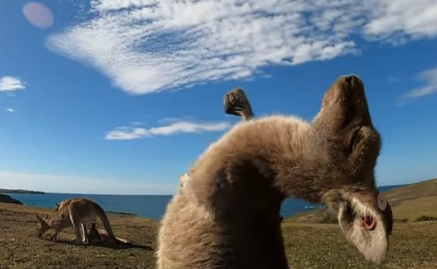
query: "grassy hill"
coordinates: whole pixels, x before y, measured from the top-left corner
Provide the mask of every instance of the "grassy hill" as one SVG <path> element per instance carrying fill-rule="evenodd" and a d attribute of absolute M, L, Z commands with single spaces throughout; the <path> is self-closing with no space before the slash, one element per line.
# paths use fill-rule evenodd
<path fill-rule="evenodd" d="M 431 179 L 425 181 L 387 191 L 386 195 L 390 204 L 392 207 L 393 213 L 396 219 L 400 220 L 405 219 L 403 220 L 413 221 L 424 216 L 434 217 L 437 218 L 437 179 Z"/>
<path fill-rule="evenodd" d="M 394 218 L 396 222 L 411 222 L 419 220 L 437 220 L 437 179 L 432 179 L 389 190 L 385 193 L 393 211 Z M 293 222 L 318 223 L 323 222 L 332 223 L 336 223 L 336 217 L 330 214 L 325 209 L 319 209 L 295 215 L 287 219 Z"/>
<path fill-rule="evenodd" d="M 72 230 L 65 231 L 59 235 L 60 242 L 53 242 L 35 237 L 37 221 L 34 214 L 49 214 L 54 211 L 48 209 L 18 205 L 0 203 L 0 269 L 19 268 L 154 268 L 155 263 L 154 252 L 156 245 L 156 235 L 159 223 L 148 219 L 124 214 L 108 214 L 115 233 L 119 237 L 127 239 L 133 242 L 135 246 L 131 248 L 116 248 L 93 246 L 78 246 L 68 241 L 74 237 Z M 287 219 L 283 223 L 282 228 L 287 255 L 291 268 L 295 269 L 314 268 L 328 269 L 332 268 L 341 269 L 346 268 L 363 269 L 378 268 L 366 262 L 356 249 L 347 243 L 337 224 L 325 224 L 315 223 L 302 215 Z M 388 260 L 381 268 L 393 269 L 406 268 L 417 268 L 426 269 L 437 268 L 437 222 L 433 221 L 419 222 L 408 222 L 395 222 L 390 242 L 390 248 Z M 405 218 L 409 220 L 414 220 L 423 215 L 437 216 L 437 179 L 435 179 L 408 186 L 386 192 L 393 207 L 395 218 Z"/>

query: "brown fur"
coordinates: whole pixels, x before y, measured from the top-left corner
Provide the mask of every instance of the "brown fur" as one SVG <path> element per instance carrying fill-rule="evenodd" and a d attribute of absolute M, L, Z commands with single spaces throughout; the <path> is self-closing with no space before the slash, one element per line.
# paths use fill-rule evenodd
<path fill-rule="evenodd" d="M 231 91 L 230 91 L 225 95 L 224 100 L 225 113 L 240 116 L 246 121 L 253 119 L 254 115 L 250 101 L 245 91 L 241 88 L 235 88 Z M 280 214 L 279 217 L 280 222 L 283 222 L 283 218 Z"/>
<path fill-rule="evenodd" d="M 338 214 L 339 224 L 346 238 L 356 246 L 366 259 L 379 265 L 386 257 L 388 246 L 388 236 L 391 232 L 393 220 L 390 206 L 380 209 L 376 201 L 379 193 L 375 183 L 374 170 L 381 145 L 380 136 L 372 124 L 362 81 L 357 76 L 342 76 L 326 92 L 321 110 L 315 119 L 310 123 L 295 117 L 272 116 L 239 123 L 222 137 L 214 147 L 208 149 L 197 161 L 192 172 L 189 184 L 176 194 L 168 205 L 159 230 L 157 264 L 160 269 L 267 268 L 288 268 L 278 216 L 283 200 L 291 196 L 315 203 L 323 203 Z M 371 216 L 377 222 L 373 230 L 366 230 L 361 217 Z"/>
<path fill-rule="evenodd" d="M 41 218 L 40 216 L 36 215 L 38 222 L 38 237 L 40 237 L 50 229 L 54 229 L 55 233 L 51 238 L 51 240 L 57 240 L 57 236 L 63 229 L 71 227 L 75 230 L 75 238 L 77 243 L 88 243 L 88 234 L 86 224 L 90 222 L 95 222 L 96 218 L 99 217 L 109 236 L 114 243 L 126 243 L 116 238 L 113 232 L 108 218 L 104 210 L 95 202 L 89 199 L 83 198 L 77 198 L 75 199 L 67 199 L 62 201 L 55 210 L 55 214 L 50 217 Z"/>

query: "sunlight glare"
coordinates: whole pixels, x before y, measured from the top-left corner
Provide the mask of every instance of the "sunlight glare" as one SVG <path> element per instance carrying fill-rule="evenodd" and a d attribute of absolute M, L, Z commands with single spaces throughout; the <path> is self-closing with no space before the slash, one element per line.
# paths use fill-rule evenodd
<path fill-rule="evenodd" d="M 53 24 L 53 17 L 52 13 L 47 7 L 40 3 L 34 2 L 28 2 L 23 8 L 23 12 L 26 19 L 33 25 L 40 28 L 48 28 L 52 26 Z"/>

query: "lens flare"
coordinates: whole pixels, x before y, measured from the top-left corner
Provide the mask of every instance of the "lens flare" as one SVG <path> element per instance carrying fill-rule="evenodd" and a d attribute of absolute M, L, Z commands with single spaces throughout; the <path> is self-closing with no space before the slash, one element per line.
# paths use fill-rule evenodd
<path fill-rule="evenodd" d="M 52 26 L 53 24 L 53 17 L 52 13 L 47 7 L 42 4 L 35 2 L 29 2 L 23 7 L 23 11 L 24 15 L 28 22 L 37 27 L 42 28 L 48 28 Z"/>

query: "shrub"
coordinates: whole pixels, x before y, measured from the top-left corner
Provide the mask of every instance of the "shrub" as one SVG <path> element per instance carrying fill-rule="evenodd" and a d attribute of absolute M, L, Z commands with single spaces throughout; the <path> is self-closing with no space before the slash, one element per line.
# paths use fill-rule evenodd
<path fill-rule="evenodd" d="M 431 221 L 437 221 L 437 217 L 430 216 L 426 216 L 424 215 L 420 217 L 415 220 L 416 222 Z"/>

